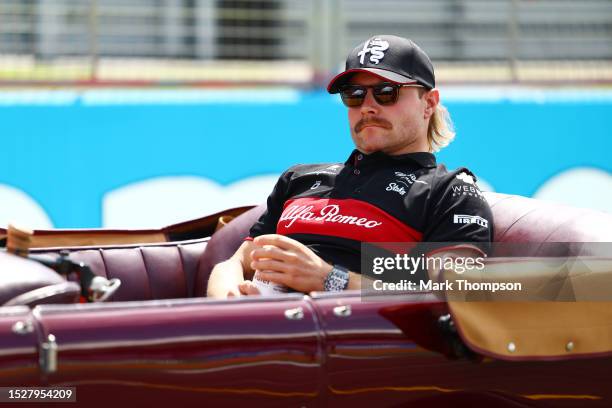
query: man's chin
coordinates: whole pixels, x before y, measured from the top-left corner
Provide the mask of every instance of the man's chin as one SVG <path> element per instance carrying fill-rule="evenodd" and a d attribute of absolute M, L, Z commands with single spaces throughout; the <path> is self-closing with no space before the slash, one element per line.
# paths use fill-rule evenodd
<path fill-rule="evenodd" d="M 377 145 L 367 144 L 361 144 L 356 146 L 357 150 L 358 150 L 362 153 L 368 155 L 376 152 L 380 150 L 381 150 L 381 146 Z"/>
<path fill-rule="evenodd" d="M 384 136 L 379 135 L 363 136 L 360 139 L 360 143 L 356 146 L 363 152 L 368 154 L 373 152 L 378 151 L 385 146 Z"/>

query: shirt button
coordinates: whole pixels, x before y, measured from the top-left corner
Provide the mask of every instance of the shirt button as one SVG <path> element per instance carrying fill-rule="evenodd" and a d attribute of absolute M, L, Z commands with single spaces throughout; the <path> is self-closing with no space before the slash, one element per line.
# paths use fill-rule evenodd
<path fill-rule="evenodd" d="M 357 159 L 358 160 L 362 160 L 363 159 L 363 155 L 362 154 L 358 154 Z"/>
<path fill-rule="evenodd" d="M 360 170 L 359 169 L 355 169 L 354 172 L 355 175 L 359 175 L 360 174 Z"/>

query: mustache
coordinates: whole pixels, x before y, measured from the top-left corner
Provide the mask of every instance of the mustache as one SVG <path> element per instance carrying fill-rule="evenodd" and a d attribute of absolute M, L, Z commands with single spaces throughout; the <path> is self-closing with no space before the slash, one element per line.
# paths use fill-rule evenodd
<path fill-rule="evenodd" d="M 387 121 L 385 119 L 373 117 L 368 117 L 370 118 L 363 118 L 357 122 L 357 123 L 354 128 L 355 132 L 357 133 L 361 131 L 365 126 L 370 125 L 374 125 L 382 127 L 387 129 L 391 129 L 392 125 Z"/>

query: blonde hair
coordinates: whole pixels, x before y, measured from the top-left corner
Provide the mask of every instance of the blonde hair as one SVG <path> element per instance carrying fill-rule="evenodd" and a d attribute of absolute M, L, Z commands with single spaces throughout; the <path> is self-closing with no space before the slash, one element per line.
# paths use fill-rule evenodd
<path fill-rule="evenodd" d="M 430 152 L 436 152 L 445 147 L 455 138 L 455 133 L 452 121 L 449 113 L 446 107 L 439 103 L 429 121 L 427 136 Z"/>

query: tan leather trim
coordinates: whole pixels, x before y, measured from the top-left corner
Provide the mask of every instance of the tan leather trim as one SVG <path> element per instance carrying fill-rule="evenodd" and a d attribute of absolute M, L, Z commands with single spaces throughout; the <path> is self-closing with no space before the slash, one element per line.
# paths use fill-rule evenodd
<path fill-rule="evenodd" d="M 451 302 L 449 306 L 455 322 L 463 339 L 469 346 L 486 355 L 510 359 L 523 358 L 542 358 L 563 357 L 570 358 L 581 355 L 612 353 L 612 303 L 608 302 Z"/>
<path fill-rule="evenodd" d="M 22 256 L 27 256 L 29 249 L 32 245 L 32 237 L 33 231 L 26 228 L 20 227 L 10 224 L 9 223 L 7 231 L 7 242 L 6 246 L 9 253 L 11 253 Z"/>
<path fill-rule="evenodd" d="M 53 248 L 87 246 L 128 245 L 132 244 L 155 243 L 169 242 L 173 238 L 173 234 L 190 234 L 194 236 L 174 238 L 180 240 L 208 237 L 212 235 L 220 222 L 226 222 L 248 210 L 254 206 L 246 206 L 226 210 L 204 217 L 175 224 L 159 229 L 136 230 L 106 229 L 68 229 L 34 230 L 27 243 L 28 248 Z M 7 230 L 0 228 L 0 240 L 3 235 L 7 235 Z"/>
<path fill-rule="evenodd" d="M 218 224 L 219 218 L 227 216 L 232 217 L 236 217 L 241 214 L 254 207 L 252 206 L 244 206 L 246 207 L 241 207 L 230 209 L 210 215 L 205 217 L 171 225 L 162 229 L 166 234 L 172 233 L 174 234 L 184 232 L 197 230 L 208 231 L 211 236 Z"/>
<path fill-rule="evenodd" d="M 496 292 L 480 297 L 480 301 L 463 301 L 467 296 L 447 292 L 449 308 L 461 336 L 468 346 L 485 355 L 506 359 L 554 359 L 593 355 L 612 354 L 612 259 L 582 257 L 578 258 L 535 258 L 496 260 L 487 264 L 485 271 L 475 274 L 465 273 L 459 278 L 474 282 L 521 282 L 528 287 L 537 288 L 542 293 L 546 293 L 546 285 L 567 283 L 579 301 L 514 301 L 516 294 Z M 553 292 L 562 294 L 564 290 L 562 285 Z M 451 279 L 454 273 L 446 273 L 445 278 Z M 560 273 L 564 279 L 557 279 Z M 603 301 L 590 301 L 599 298 Z"/>
<path fill-rule="evenodd" d="M 215 230 L 215 232 L 216 232 L 227 225 L 230 221 L 234 219 L 235 217 L 231 215 L 229 215 L 219 216 Z"/>
<path fill-rule="evenodd" d="M 30 240 L 31 248 L 64 247 L 81 246 L 123 245 L 127 244 L 144 243 L 162 243 L 167 241 L 164 233 L 160 232 L 141 233 L 135 232 L 129 232 L 85 231 L 81 232 L 71 231 L 63 233 L 60 230 L 51 234 L 37 235 L 33 235 Z"/>

